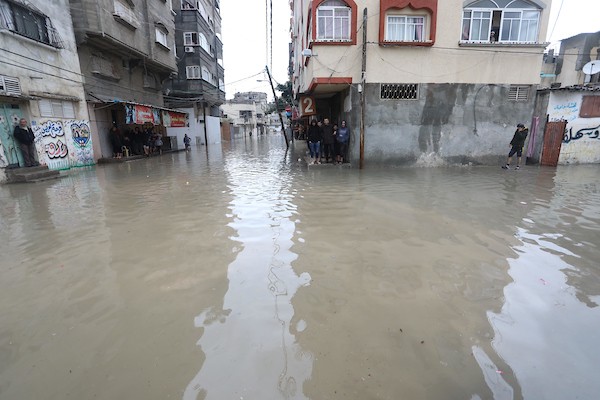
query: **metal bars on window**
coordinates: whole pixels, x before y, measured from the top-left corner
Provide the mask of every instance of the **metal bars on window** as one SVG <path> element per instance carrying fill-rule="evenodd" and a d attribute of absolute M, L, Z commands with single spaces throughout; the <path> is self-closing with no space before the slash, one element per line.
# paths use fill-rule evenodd
<path fill-rule="evenodd" d="M 418 100 L 418 84 L 381 84 L 380 87 L 380 99 L 403 100 Z"/>
<path fill-rule="evenodd" d="M 528 86 L 511 86 L 509 90 L 509 94 L 508 97 L 509 101 L 524 102 L 528 101 L 529 99 L 529 95 L 530 87 Z"/>

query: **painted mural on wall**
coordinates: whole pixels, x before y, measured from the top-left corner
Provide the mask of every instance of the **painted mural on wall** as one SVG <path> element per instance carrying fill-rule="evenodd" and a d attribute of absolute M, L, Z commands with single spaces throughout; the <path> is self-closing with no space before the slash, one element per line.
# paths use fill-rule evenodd
<path fill-rule="evenodd" d="M 91 137 L 89 125 L 89 121 L 83 120 L 69 120 L 65 121 L 57 120 L 49 120 L 39 124 L 32 123 L 32 128 L 36 137 L 35 142 L 40 163 L 47 165 L 49 169 L 61 170 L 66 169 L 94 164 Z"/>

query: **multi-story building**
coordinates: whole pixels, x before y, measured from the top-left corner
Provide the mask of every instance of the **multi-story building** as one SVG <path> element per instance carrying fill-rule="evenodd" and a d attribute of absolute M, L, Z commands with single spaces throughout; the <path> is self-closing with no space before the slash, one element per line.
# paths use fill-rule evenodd
<path fill-rule="evenodd" d="M 166 135 L 166 129 L 171 126 L 185 126 L 186 120 L 185 115 L 164 108 L 162 83 L 178 71 L 175 59 L 175 14 L 169 1 L 129 0 L 69 0 L 82 73 L 85 77 L 85 92 L 91 118 L 92 131 L 97 132 L 99 139 L 98 156 L 111 156 L 112 150 L 108 135 L 109 129 L 114 125 L 123 130 L 131 129 L 135 126 L 154 125 L 156 131 Z"/>
<path fill-rule="evenodd" d="M 234 94 L 234 99 L 229 100 L 222 105 L 222 109 L 224 116 L 232 123 L 232 136 L 251 135 L 254 133 L 260 134 L 265 133 L 265 126 L 268 121 L 265 114 L 268 107 L 267 98 L 267 94 L 262 92 L 239 92 Z"/>
<path fill-rule="evenodd" d="M 169 106 L 188 112 L 190 116 L 190 130 L 180 129 L 177 136 L 181 136 L 185 133 L 197 136 L 202 143 L 205 137 L 220 136 L 219 132 L 211 132 L 219 127 L 218 120 L 220 113 L 219 106 L 225 101 L 223 55 L 223 46 L 221 38 L 221 21 L 219 0 L 173 0 L 173 7 L 176 13 L 175 22 L 176 31 L 175 40 L 178 73 L 164 83 L 164 88 L 167 95 L 165 100 Z"/>
<path fill-rule="evenodd" d="M 0 0 L 0 175 L 4 175 L 3 167 L 24 166 L 22 156 L 12 135 L 20 118 L 26 118 L 33 128 L 39 161 L 52 169 L 66 169 L 71 167 L 94 164 L 91 133 L 76 45 L 69 10 L 69 0 L 31 3 L 19 0 Z"/>
<path fill-rule="evenodd" d="M 504 155 L 517 122 L 528 124 L 532 117 L 536 88 L 540 81 L 540 69 L 552 0 L 289 0 L 293 13 L 291 32 L 293 41 L 292 82 L 303 117 L 331 118 L 335 123 L 345 118 L 351 129 L 350 157 L 355 160 L 361 158 L 370 163 L 387 162 L 400 164 L 425 163 L 497 163 Z M 361 131 L 364 135 L 364 146 L 360 146 Z"/>

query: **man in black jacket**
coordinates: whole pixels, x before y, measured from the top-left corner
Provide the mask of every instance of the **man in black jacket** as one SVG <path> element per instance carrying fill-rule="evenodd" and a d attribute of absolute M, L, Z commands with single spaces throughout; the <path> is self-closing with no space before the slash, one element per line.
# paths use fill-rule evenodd
<path fill-rule="evenodd" d="M 501 167 L 504 169 L 509 169 L 512 157 L 516 152 L 518 159 L 517 164 L 515 169 L 520 169 L 520 165 L 522 156 L 522 150 L 524 146 L 528 133 L 528 129 L 522 124 L 518 124 L 517 129 L 510 143 L 511 149 L 509 153 L 506 165 Z"/>
<path fill-rule="evenodd" d="M 38 166 L 40 164 L 36 161 L 36 157 L 35 155 L 36 151 L 35 147 L 34 142 L 35 137 L 30 127 L 27 126 L 27 121 L 25 118 L 21 118 L 19 124 L 15 128 L 13 134 L 14 137 L 17 141 L 21 150 L 26 167 Z"/>

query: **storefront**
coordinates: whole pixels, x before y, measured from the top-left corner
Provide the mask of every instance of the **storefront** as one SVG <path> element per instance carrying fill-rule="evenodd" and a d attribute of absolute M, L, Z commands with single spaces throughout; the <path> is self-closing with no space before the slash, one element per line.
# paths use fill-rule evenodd
<path fill-rule="evenodd" d="M 158 106 L 115 100 L 89 103 L 90 114 L 95 116 L 93 123 L 95 131 L 97 132 L 100 145 L 98 158 L 112 158 L 114 154 L 109 132 L 114 125 L 124 137 L 131 137 L 136 127 L 143 132 L 152 127 L 154 133 L 162 136 L 163 150 L 170 150 L 176 148 L 176 143 L 169 133 L 169 128 L 184 127 L 189 125 L 188 114 L 183 112 Z"/>

